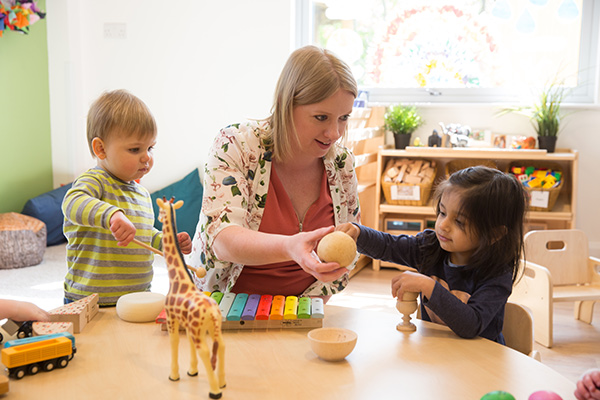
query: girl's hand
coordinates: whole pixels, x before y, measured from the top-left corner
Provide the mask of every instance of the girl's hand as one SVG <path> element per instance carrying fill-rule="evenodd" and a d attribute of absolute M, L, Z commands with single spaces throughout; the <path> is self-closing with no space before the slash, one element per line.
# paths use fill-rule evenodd
<path fill-rule="evenodd" d="M 192 242 L 190 237 L 188 233 L 186 232 L 179 232 L 177 235 L 177 239 L 179 244 L 180 250 L 181 250 L 183 254 L 190 254 L 192 249 Z"/>
<path fill-rule="evenodd" d="M 349 271 L 345 268 L 341 268 L 339 264 L 334 262 L 328 263 L 322 263 L 319 259 L 314 250 L 319 242 L 326 234 L 330 233 L 335 229 L 332 227 L 321 228 L 310 232 L 302 232 L 289 237 L 289 244 L 288 249 L 291 259 L 298 263 L 303 270 L 313 276 L 318 280 L 326 283 L 334 281 Z"/>
<path fill-rule="evenodd" d="M 122 211 L 117 211 L 111 216 L 110 221 L 110 230 L 113 235 L 118 242 L 118 246 L 127 246 L 135 237 L 136 233 L 136 229 L 134 225 L 125 215 Z"/>
<path fill-rule="evenodd" d="M 431 296 L 435 283 L 433 279 L 425 275 L 416 272 L 406 271 L 398 275 L 392 279 L 392 296 L 401 300 L 404 292 L 419 292 L 428 298 Z"/>
<path fill-rule="evenodd" d="M 575 397 L 579 400 L 589 400 L 587 399 L 600 400 L 600 369 L 591 369 L 593 370 L 586 371 L 576 385 L 576 389 L 574 393 Z"/>
<path fill-rule="evenodd" d="M 352 223 L 348 222 L 349 223 L 345 223 L 338 225 L 335 229 L 336 231 L 340 231 L 345 233 L 347 234 L 356 242 L 360 234 L 360 228 L 356 225 Z"/>

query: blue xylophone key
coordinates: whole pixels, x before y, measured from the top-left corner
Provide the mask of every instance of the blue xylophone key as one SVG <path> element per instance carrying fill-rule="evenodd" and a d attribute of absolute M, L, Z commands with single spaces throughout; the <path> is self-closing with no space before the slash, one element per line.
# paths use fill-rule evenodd
<path fill-rule="evenodd" d="M 248 298 L 241 317 L 241 320 L 247 321 L 251 321 L 255 319 L 255 317 L 258 305 L 262 295 L 255 294 L 251 294 Z"/>
<path fill-rule="evenodd" d="M 227 316 L 227 321 L 240 321 L 243 310 L 248 299 L 249 295 L 245 293 L 238 293 L 235 298 Z"/>

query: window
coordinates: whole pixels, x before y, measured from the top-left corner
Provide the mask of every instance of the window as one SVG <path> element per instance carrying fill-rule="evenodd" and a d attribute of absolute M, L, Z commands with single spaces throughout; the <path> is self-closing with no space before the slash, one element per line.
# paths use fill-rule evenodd
<path fill-rule="evenodd" d="M 552 80 L 562 82 L 570 89 L 569 102 L 593 103 L 596 90 L 596 61 L 600 6 L 591 0 L 297 0 L 298 46 L 313 44 L 330 49 L 351 65 L 360 87 L 370 92 L 370 100 L 384 102 L 490 102 L 511 101 L 535 95 L 535 91 Z"/>

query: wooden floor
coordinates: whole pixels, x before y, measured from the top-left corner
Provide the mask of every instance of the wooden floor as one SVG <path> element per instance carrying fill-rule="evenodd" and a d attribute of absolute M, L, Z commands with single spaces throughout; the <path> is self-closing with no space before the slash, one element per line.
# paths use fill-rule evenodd
<path fill-rule="evenodd" d="M 593 320 L 591 325 L 573 319 L 573 303 L 558 303 L 554 309 L 554 346 L 550 349 L 535 343 L 535 350 L 540 352 L 542 362 L 573 381 L 577 381 L 582 372 L 590 368 L 600 368 L 600 304 L 595 307 Z M 398 314 L 395 308 L 395 301 L 391 296 L 391 280 L 399 271 L 389 268 L 384 268 L 376 272 L 368 265 L 351 278 L 349 286 L 341 293 L 332 297 L 328 304 L 370 309 Z"/>

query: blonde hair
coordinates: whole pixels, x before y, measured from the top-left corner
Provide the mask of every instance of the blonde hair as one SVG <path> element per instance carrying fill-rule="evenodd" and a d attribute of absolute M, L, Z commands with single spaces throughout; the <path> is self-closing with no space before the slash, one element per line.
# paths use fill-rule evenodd
<path fill-rule="evenodd" d="M 94 155 L 92 144 L 93 139 L 97 137 L 105 141 L 114 134 L 124 135 L 128 137 L 133 135 L 137 135 L 143 138 L 156 135 L 157 131 L 155 119 L 145 103 L 135 96 L 125 90 L 116 90 L 103 93 L 91 106 L 87 118 L 87 133 L 88 145 L 93 157 Z"/>
<path fill-rule="evenodd" d="M 267 120 L 270 124 L 270 137 L 266 139 L 272 141 L 274 159 L 284 160 L 292 156 L 292 142 L 298 140 L 293 121 L 293 106 L 313 104 L 323 101 L 341 89 L 352 93 L 355 98 L 358 93 L 357 84 L 348 65 L 330 51 L 313 46 L 305 46 L 293 52 L 284 66 L 276 86 L 271 115 Z"/>

